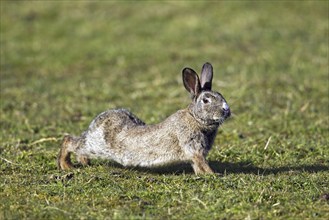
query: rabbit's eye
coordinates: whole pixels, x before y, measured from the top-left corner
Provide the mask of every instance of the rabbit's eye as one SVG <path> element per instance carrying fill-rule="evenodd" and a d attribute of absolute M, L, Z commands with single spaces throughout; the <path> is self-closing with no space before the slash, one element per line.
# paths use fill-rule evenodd
<path fill-rule="evenodd" d="M 203 101 L 202 102 L 205 104 L 209 103 L 209 100 L 205 98 L 201 100 Z"/>

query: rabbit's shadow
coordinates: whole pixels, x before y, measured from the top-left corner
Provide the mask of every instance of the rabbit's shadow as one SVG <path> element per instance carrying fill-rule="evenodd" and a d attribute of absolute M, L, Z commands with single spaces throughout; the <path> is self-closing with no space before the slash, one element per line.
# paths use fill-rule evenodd
<path fill-rule="evenodd" d="M 290 166 L 286 166 L 270 168 L 263 168 L 255 166 L 252 163 L 248 162 L 232 163 L 228 162 L 210 161 L 209 164 L 215 173 L 224 174 L 238 174 L 242 173 L 245 174 L 264 175 L 268 175 L 289 172 L 304 172 L 315 173 L 323 171 L 329 171 L 329 165 L 312 165 Z M 184 163 L 182 164 L 171 165 L 166 167 L 150 168 L 132 167 L 129 169 L 155 174 L 172 174 L 176 175 L 187 174 L 194 174 L 193 170 L 190 164 Z M 107 165 L 122 168 L 123 166 L 116 163 L 111 162 Z"/>
<path fill-rule="evenodd" d="M 214 170 L 215 172 L 228 174 L 231 173 L 237 173 L 235 174 L 242 173 L 247 174 L 264 175 L 268 175 L 289 172 L 304 172 L 315 173 L 323 171 L 329 171 L 329 166 L 327 165 L 321 165 L 317 164 L 313 165 L 312 164 L 308 165 L 292 166 L 285 166 L 269 168 L 264 168 L 255 166 L 251 163 L 249 162 L 233 163 L 226 162 L 210 161 L 210 165 Z"/>

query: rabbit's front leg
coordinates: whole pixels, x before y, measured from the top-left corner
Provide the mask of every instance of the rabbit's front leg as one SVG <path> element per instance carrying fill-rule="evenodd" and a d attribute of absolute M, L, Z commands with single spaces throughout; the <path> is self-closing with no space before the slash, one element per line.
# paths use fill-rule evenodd
<path fill-rule="evenodd" d="M 215 173 L 213 171 L 208 164 L 208 163 L 205 158 L 205 156 L 201 153 L 196 153 L 193 158 L 192 161 L 192 166 L 196 175 L 203 174 L 211 174 Z"/>

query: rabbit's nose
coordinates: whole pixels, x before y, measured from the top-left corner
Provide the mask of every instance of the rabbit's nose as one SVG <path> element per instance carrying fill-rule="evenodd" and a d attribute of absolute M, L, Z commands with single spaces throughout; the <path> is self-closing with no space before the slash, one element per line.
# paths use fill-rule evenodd
<path fill-rule="evenodd" d="M 225 101 L 222 106 L 223 112 L 225 117 L 230 117 L 231 114 L 230 109 L 227 103 Z"/>
<path fill-rule="evenodd" d="M 225 101 L 222 106 L 223 110 L 225 111 L 229 111 L 230 109 L 227 103 Z"/>

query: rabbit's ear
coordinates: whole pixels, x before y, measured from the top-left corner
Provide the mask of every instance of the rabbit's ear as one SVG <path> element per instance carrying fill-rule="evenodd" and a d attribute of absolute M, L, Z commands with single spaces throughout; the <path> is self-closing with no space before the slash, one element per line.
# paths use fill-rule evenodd
<path fill-rule="evenodd" d="M 183 80 L 184 85 L 187 91 L 194 96 L 194 97 L 198 95 L 201 91 L 200 81 L 198 76 L 194 70 L 189 68 L 184 68 L 182 72 Z"/>
<path fill-rule="evenodd" d="M 202 90 L 211 90 L 212 84 L 213 72 L 213 68 L 211 64 L 207 62 L 203 65 L 201 73 L 201 86 Z"/>

